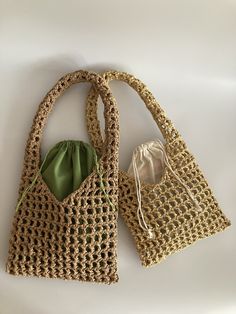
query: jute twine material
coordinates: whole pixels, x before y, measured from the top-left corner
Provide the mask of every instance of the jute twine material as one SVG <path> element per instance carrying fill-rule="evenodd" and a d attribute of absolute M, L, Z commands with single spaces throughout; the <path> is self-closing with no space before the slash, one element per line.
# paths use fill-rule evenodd
<path fill-rule="evenodd" d="M 184 141 L 181 136 L 172 123 L 166 116 L 164 112 L 152 94 L 142 82 L 133 76 L 124 72 L 110 71 L 103 74 L 104 79 L 108 82 L 112 80 L 119 80 L 128 83 L 140 96 L 156 122 L 165 140 L 164 145 L 169 164 L 166 168 L 160 183 L 156 184 L 149 184 L 141 183 L 142 209 L 145 221 L 152 231 L 151 236 L 141 228 L 137 213 L 138 203 L 134 177 L 130 177 L 126 172 L 119 170 L 119 209 L 135 240 L 138 253 L 144 266 L 150 266 L 161 261 L 167 256 L 184 248 L 192 244 L 197 240 L 205 238 L 223 230 L 231 224 L 222 212 L 193 156 L 188 150 Z M 99 95 L 93 87 L 89 93 L 87 104 L 87 124 L 90 137 L 93 144 L 97 151 L 100 152 L 103 144 L 97 113 L 97 104 Z M 195 199 L 198 205 L 195 204 Z"/>
<path fill-rule="evenodd" d="M 43 100 L 34 119 L 25 152 L 23 172 L 20 185 L 19 194 L 19 200 L 22 194 L 36 177 L 34 185 L 25 195 L 14 217 L 13 226 L 9 247 L 9 252 L 7 264 L 7 272 L 14 275 L 45 277 L 53 278 L 72 279 L 110 284 L 118 280 L 117 271 L 117 219 L 118 183 L 118 164 L 119 130 L 118 114 L 115 101 L 105 80 L 97 74 L 84 71 L 78 71 L 66 75 L 60 79 Z M 83 182 L 81 186 L 62 201 L 58 201 L 50 191 L 39 173 L 40 165 L 40 145 L 43 130 L 49 114 L 52 110 L 57 99 L 73 84 L 82 82 L 90 82 L 100 94 L 105 106 L 104 114 L 106 125 L 105 129 L 106 139 L 103 147 L 100 151 L 101 157 L 93 172 Z"/>

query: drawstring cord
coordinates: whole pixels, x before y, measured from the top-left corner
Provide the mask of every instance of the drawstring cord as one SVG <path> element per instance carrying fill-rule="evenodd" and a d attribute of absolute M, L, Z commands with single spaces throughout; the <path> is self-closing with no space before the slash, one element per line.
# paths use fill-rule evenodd
<path fill-rule="evenodd" d="M 140 227 L 146 232 L 147 232 L 149 238 L 152 239 L 155 237 L 153 230 L 150 226 L 149 227 L 145 219 L 142 208 L 141 186 L 141 184 L 138 170 L 135 158 L 135 153 L 134 153 L 132 158 L 132 162 L 134 174 L 137 197 L 138 205 L 137 211 L 137 215 Z M 198 203 L 198 202 L 193 194 L 189 188 L 185 183 L 174 171 L 171 166 L 164 146 L 162 142 L 158 139 L 157 140 L 157 141 L 160 147 L 160 149 L 163 154 L 164 159 L 164 163 L 178 182 L 182 185 L 188 194 L 193 203 L 200 212 L 201 208 Z"/>
<path fill-rule="evenodd" d="M 98 162 L 96 153 L 94 153 L 95 162 L 97 173 L 99 177 L 100 181 L 100 187 L 102 190 L 110 206 L 114 209 L 116 209 L 116 207 L 112 202 L 110 199 L 110 198 L 106 191 L 105 186 L 103 182 L 103 178 L 101 168 L 100 170 L 99 164 Z"/>
<path fill-rule="evenodd" d="M 137 215 L 140 227 L 145 231 L 148 233 L 148 237 L 151 239 L 154 238 L 154 234 L 152 228 L 149 227 L 146 222 L 144 216 L 142 209 L 141 189 L 141 184 L 137 166 L 134 154 L 133 153 L 132 162 L 133 167 L 135 182 L 137 196 L 138 206 L 137 211 Z"/>
<path fill-rule="evenodd" d="M 36 181 L 40 174 L 45 162 L 50 151 L 48 151 L 48 152 L 44 158 L 44 159 L 40 167 L 31 183 L 23 192 L 17 204 L 16 208 L 16 212 L 17 212 L 24 199 L 27 194 L 33 187 L 36 182 Z"/>

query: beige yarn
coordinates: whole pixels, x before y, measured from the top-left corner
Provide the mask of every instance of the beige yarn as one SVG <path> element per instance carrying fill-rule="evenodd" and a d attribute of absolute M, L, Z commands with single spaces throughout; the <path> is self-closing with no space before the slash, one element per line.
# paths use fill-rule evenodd
<path fill-rule="evenodd" d="M 118 280 L 117 271 L 117 220 L 118 182 L 118 163 L 119 131 L 118 114 L 115 101 L 106 82 L 97 74 L 84 71 L 79 71 L 65 75 L 60 79 L 43 100 L 34 119 L 30 135 L 26 147 L 23 172 L 20 185 L 19 198 L 38 173 L 40 165 L 40 143 L 44 126 L 57 98 L 73 84 L 81 82 L 91 82 L 99 92 L 105 105 L 106 141 L 101 151 L 101 157 L 98 163 L 99 173 L 95 169 L 85 180 L 79 188 L 60 202 L 53 195 L 39 174 L 31 190 L 27 192 L 18 210 L 15 214 L 9 248 L 9 252 L 7 264 L 7 272 L 14 275 L 32 276 L 67 279 L 105 283 L 109 284 Z M 116 206 L 111 206 L 103 192 L 109 195 L 109 200 Z M 101 173 L 102 177 L 103 190 L 101 188 Z"/>
<path fill-rule="evenodd" d="M 164 112 L 152 94 L 144 84 L 133 76 L 124 72 L 110 71 L 103 74 L 103 76 L 108 82 L 115 79 L 128 83 L 140 96 L 151 113 L 162 133 L 165 139 L 165 149 L 170 167 L 166 167 L 161 181 L 157 184 L 149 184 L 141 183 L 142 207 L 142 211 L 147 225 L 151 227 L 152 233 L 152 237 L 140 227 L 137 211 L 138 204 L 134 178 L 130 176 L 125 172 L 120 170 L 119 175 L 119 209 L 135 240 L 139 255 L 144 266 L 150 266 L 161 261 L 167 256 L 190 245 L 199 239 L 202 239 L 223 230 L 231 224 L 222 212 L 193 156 L 188 150 L 184 141 L 181 136 L 172 123 L 166 116 Z M 90 137 L 95 148 L 100 151 L 103 144 L 99 122 L 97 116 L 97 109 L 98 93 L 93 87 L 89 93 L 87 104 L 87 124 Z M 198 205 L 197 207 L 189 196 L 193 195 Z M 187 190 L 191 191 L 190 195 Z"/>

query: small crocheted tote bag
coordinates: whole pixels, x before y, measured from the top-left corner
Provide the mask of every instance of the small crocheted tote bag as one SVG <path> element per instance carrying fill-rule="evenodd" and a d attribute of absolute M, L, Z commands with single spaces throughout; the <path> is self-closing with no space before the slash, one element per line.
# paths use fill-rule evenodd
<path fill-rule="evenodd" d="M 149 153 L 158 152 L 163 158 L 164 171 L 159 183 L 153 184 L 138 180 L 127 172 L 119 170 L 119 209 L 135 240 L 138 253 L 144 266 L 150 266 L 161 261 L 167 256 L 194 243 L 197 239 L 202 239 L 223 230 L 230 225 L 230 221 L 223 214 L 192 154 L 188 150 L 183 139 L 172 123 L 166 116 L 164 112 L 152 94 L 144 84 L 133 76 L 124 72 L 110 71 L 103 74 L 104 79 L 108 82 L 112 80 L 119 80 L 128 83 L 140 96 L 156 122 L 165 140 L 165 144 L 159 140 L 142 145 L 151 149 Z M 103 143 L 97 112 L 98 93 L 93 87 L 89 93 L 87 104 L 87 125 L 89 134 L 94 147 L 100 153 Z M 133 158 L 141 158 L 137 154 L 141 148 L 142 144 L 134 153 Z"/>
<path fill-rule="evenodd" d="M 25 154 L 23 172 L 20 185 L 18 206 L 14 218 L 9 247 L 7 266 L 7 272 L 16 275 L 71 279 L 109 284 L 118 280 L 117 271 L 117 226 L 118 178 L 118 161 L 119 133 L 118 114 L 115 101 L 105 80 L 97 74 L 81 70 L 68 74 L 61 78 L 45 97 L 40 105 L 35 117 L 26 147 Z M 61 165 L 58 155 L 54 153 L 58 145 L 48 154 L 49 160 L 53 154 L 58 158 L 54 159 L 54 163 L 50 160 L 45 163 L 41 161 L 40 154 L 41 137 L 49 114 L 52 110 L 57 99 L 73 84 L 81 82 L 90 82 L 100 94 L 105 107 L 104 111 L 106 140 L 100 152 L 100 156 L 90 174 L 86 177 L 78 188 L 61 200 L 55 197 L 44 180 L 40 170 L 47 164 L 53 167 L 56 161 L 56 168 Z M 84 145 L 79 142 L 71 142 L 67 143 L 61 143 L 59 149 L 71 147 L 66 156 L 71 153 L 71 149 L 78 148 L 84 149 Z M 64 168 L 68 177 L 68 160 Z M 48 179 L 53 180 L 53 176 L 49 172 Z M 72 157 L 76 159 L 81 151 Z"/>

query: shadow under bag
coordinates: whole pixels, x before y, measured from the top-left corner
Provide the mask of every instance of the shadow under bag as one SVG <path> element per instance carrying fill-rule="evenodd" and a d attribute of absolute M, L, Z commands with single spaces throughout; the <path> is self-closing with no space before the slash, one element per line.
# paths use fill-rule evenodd
<path fill-rule="evenodd" d="M 105 283 L 109 284 L 118 280 L 117 271 L 117 231 L 118 171 L 119 129 L 118 114 L 115 101 L 105 80 L 97 74 L 84 71 L 79 71 L 65 75 L 60 79 L 43 100 L 34 119 L 26 147 L 23 170 L 19 192 L 19 200 L 14 218 L 9 247 L 7 266 L 7 272 L 14 275 L 32 276 L 67 279 Z M 50 151 L 42 163 L 40 157 L 40 146 L 43 130 L 49 115 L 53 108 L 57 99 L 72 85 L 81 82 L 90 82 L 100 94 L 105 107 L 104 111 L 106 140 L 101 151 L 100 158 L 95 160 L 95 164 L 92 163 L 93 149 L 79 141 L 65 141 L 58 144 Z M 68 168 L 72 159 L 74 160 L 72 169 Z M 83 158 L 89 156 L 88 162 Z"/>
<path fill-rule="evenodd" d="M 194 243 L 196 240 L 205 238 L 223 230 L 231 224 L 222 212 L 193 156 L 189 151 L 183 139 L 172 123 L 166 116 L 164 112 L 152 94 L 144 84 L 133 76 L 124 72 L 110 71 L 103 74 L 104 79 L 108 82 L 112 80 L 118 80 L 128 83 L 140 96 L 156 122 L 165 140 L 165 144 L 158 140 L 143 144 L 135 150 L 129 173 L 119 170 L 119 209 L 135 240 L 138 253 L 144 266 L 150 266 L 161 261 L 167 256 Z M 94 87 L 89 92 L 87 103 L 87 121 L 88 131 L 94 147 L 99 153 L 104 146 L 97 114 L 97 104 L 99 95 Z M 141 176 L 149 180 L 153 177 L 149 170 L 164 167 L 162 175 L 158 183 L 150 183 L 140 180 Z M 155 158 L 151 159 L 156 153 L 162 158 L 155 165 Z"/>

